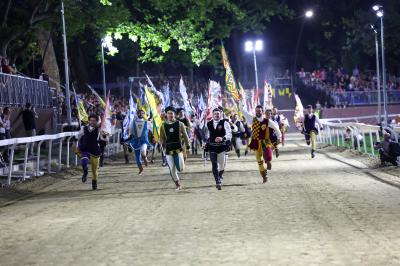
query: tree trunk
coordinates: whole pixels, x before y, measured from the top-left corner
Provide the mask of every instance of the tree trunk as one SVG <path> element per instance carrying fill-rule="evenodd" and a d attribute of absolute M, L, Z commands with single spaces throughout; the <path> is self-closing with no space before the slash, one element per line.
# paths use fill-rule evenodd
<path fill-rule="evenodd" d="M 59 69 L 53 45 L 52 39 L 48 30 L 41 28 L 36 30 L 36 35 L 38 42 L 43 61 L 43 70 L 53 81 L 49 81 L 49 85 L 57 89 L 57 91 L 60 91 L 60 76 Z"/>
<path fill-rule="evenodd" d="M 70 53 L 71 61 L 71 71 L 73 74 L 73 80 L 76 80 L 78 85 L 78 91 L 82 92 L 87 90 L 87 86 L 85 85 L 89 83 L 89 75 L 87 69 L 84 55 L 80 44 L 78 40 L 76 40 L 71 44 L 72 50 L 75 52 Z"/>

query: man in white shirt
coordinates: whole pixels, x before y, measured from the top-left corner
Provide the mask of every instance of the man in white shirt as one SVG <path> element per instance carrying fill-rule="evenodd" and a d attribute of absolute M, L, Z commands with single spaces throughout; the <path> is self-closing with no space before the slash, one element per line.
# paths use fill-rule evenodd
<path fill-rule="evenodd" d="M 207 140 L 206 149 L 210 154 L 210 158 L 212 165 L 212 170 L 215 180 L 217 189 L 221 191 L 221 186 L 223 179 L 223 175 L 226 164 L 226 150 L 229 148 L 232 135 L 231 127 L 228 121 L 222 118 L 222 111 L 218 108 L 213 109 L 213 119 L 207 123 L 207 127 L 206 138 Z"/>

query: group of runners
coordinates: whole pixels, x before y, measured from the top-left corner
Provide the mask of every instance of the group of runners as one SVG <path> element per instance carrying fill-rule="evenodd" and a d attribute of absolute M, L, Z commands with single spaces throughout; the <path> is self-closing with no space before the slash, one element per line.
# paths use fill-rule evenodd
<path fill-rule="evenodd" d="M 285 135 L 288 125 L 287 120 L 276 108 L 265 109 L 260 105 L 255 108 L 255 117 L 244 110 L 237 114 L 226 115 L 222 107 L 217 107 L 211 110 L 212 118 L 201 125 L 200 120 L 187 118 L 183 109 L 170 106 L 166 107 L 163 113 L 163 120 L 158 133 L 159 137 L 157 143 L 154 138 L 152 122 L 145 118 L 145 111 L 140 109 L 137 110 L 135 119 L 130 123 L 128 138 L 120 140 L 124 147 L 125 162 L 129 164 L 129 152 L 133 151 L 139 175 L 143 173 L 144 167 L 153 162 L 156 150 L 161 154 L 163 165 L 168 167 L 170 175 L 176 187 L 176 191 L 183 190 L 179 173 L 185 169 L 185 165 L 190 149 L 194 155 L 202 148 L 204 158 L 209 158 L 216 188 L 221 191 L 224 178 L 224 172 L 228 159 L 227 152 L 233 150 L 239 159 L 244 146 L 246 156 L 250 151 L 254 152 L 260 175 L 263 184 L 268 181 L 268 173 L 272 168 L 273 153 L 279 158 L 279 146 L 285 146 Z M 104 148 L 107 137 L 101 133 L 98 116 L 90 116 L 88 125 L 82 127 L 78 137 L 78 145 L 77 152 L 80 157 L 83 171 L 82 182 L 87 182 L 89 162 L 92 170 L 92 190 L 97 189 L 98 170 L 104 154 Z M 302 132 L 305 136 L 307 144 L 311 146 L 311 158 L 315 158 L 316 144 L 316 136 L 321 126 L 317 117 L 313 112 L 312 106 L 307 106 L 307 111 L 302 122 Z"/>

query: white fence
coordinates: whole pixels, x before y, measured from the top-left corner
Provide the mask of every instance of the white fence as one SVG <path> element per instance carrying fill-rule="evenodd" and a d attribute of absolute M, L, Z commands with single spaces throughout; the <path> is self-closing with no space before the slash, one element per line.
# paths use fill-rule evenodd
<path fill-rule="evenodd" d="M 381 129 L 379 126 L 375 126 L 362 123 L 350 122 L 333 122 L 322 119 L 321 118 L 321 122 L 324 128 L 318 136 L 318 142 L 323 143 L 350 148 L 351 149 L 355 149 L 361 152 L 375 156 L 379 153 L 373 149 L 374 142 L 381 141 Z M 390 132 L 392 140 L 398 142 L 400 133 L 400 127 L 388 128 L 385 127 L 384 130 Z M 351 132 L 346 132 L 347 129 Z"/>
<path fill-rule="evenodd" d="M 78 144 L 74 137 L 77 137 L 78 132 L 67 132 L 53 135 L 44 135 L 32 137 L 17 138 L 2 140 L 0 140 L 0 147 L 7 147 L 4 149 L 9 150 L 9 163 L 5 167 L 5 172 L 7 175 L 7 184 L 10 185 L 13 178 L 18 178 L 24 180 L 31 177 L 27 173 L 28 160 L 36 161 L 32 175 L 33 176 L 39 176 L 43 174 L 43 170 L 47 170 L 48 174 L 52 172 L 52 161 L 57 160 L 57 170 L 58 172 L 62 170 L 63 162 L 63 154 L 65 155 L 64 164 L 66 168 L 70 168 L 70 153 L 71 141 L 76 145 Z M 105 152 L 107 156 L 121 152 L 122 148 L 120 144 L 120 138 L 121 130 L 116 130 L 110 138 Z M 15 163 L 14 155 L 19 146 L 24 146 L 24 155 L 23 172 L 22 176 L 17 176 L 13 175 Z M 48 145 L 48 153 L 47 164 L 41 166 L 41 147 L 46 141 Z M 57 157 L 52 155 L 53 144 L 58 145 Z M 37 151 L 36 158 L 29 156 L 29 151 L 36 149 Z M 78 159 L 75 153 L 75 166 L 78 166 Z M 66 146 L 64 144 L 66 140 Z"/>

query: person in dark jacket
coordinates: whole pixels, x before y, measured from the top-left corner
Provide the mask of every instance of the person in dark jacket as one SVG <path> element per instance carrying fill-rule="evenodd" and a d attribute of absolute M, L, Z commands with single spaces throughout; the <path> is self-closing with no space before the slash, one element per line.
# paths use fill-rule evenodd
<path fill-rule="evenodd" d="M 90 160 L 92 175 L 92 189 L 95 190 L 97 189 L 98 170 L 101 153 L 100 144 L 100 133 L 99 120 L 98 116 L 94 115 L 89 115 L 89 125 L 82 127 L 78 135 L 79 144 L 77 152 L 81 159 L 81 163 L 83 171 L 82 181 L 84 184 L 87 180 L 88 172 L 88 165 Z"/>
<path fill-rule="evenodd" d="M 36 120 L 38 117 L 38 116 L 34 108 L 32 108 L 32 105 L 28 102 L 25 107 L 26 107 L 24 111 L 22 113 L 22 117 L 25 130 L 28 137 L 36 136 Z"/>

